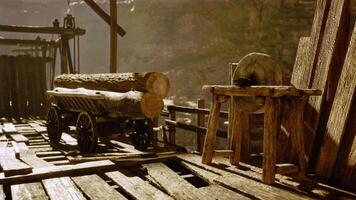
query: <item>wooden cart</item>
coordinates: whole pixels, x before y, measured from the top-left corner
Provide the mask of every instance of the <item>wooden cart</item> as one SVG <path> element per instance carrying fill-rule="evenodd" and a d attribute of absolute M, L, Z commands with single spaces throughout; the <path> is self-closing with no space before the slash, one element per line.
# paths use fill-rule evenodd
<path fill-rule="evenodd" d="M 63 131 L 68 130 L 70 126 L 76 126 L 77 140 L 80 151 L 85 154 L 94 152 L 99 139 L 104 140 L 111 134 L 116 133 L 124 134 L 132 139 L 132 142 L 137 149 L 145 149 L 152 144 L 152 137 L 153 133 L 152 120 L 139 113 L 134 113 L 128 116 L 122 109 L 131 109 L 118 106 L 118 102 L 127 96 L 133 97 L 142 95 L 142 93 L 133 91 L 122 93 L 93 90 L 89 90 L 81 88 L 77 89 L 56 88 L 47 92 L 51 105 L 48 111 L 47 118 L 47 129 L 49 138 L 52 143 L 59 143 Z"/>

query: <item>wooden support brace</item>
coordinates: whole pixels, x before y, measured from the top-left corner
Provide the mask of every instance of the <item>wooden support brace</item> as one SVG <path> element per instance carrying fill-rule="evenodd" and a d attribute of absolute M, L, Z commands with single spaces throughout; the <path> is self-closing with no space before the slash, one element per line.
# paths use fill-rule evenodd
<path fill-rule="evenodd" d="M 212 103 L 211 108 L 211 112 L 209 116 L 207 134 L 206 132 L 204 147 L 202 157 L 202 163 L 205 164 L 211 164 L 212 160 L 213 154 L 214 145 L 216 140 L 216 135 L 218 127 L 218 121 L 221 104 L 221 101 L 218 100 L 220 99 L 218 95 L 213 95 Z"/>
<path fill-rule="evenodd" d="M 109 25 L 111 25 L 111 17 L 102 9 L 93 1 L 95 0 L 84 0 L 89 7 L 95 12 Z M 117 34 L 121 35 L 119 36 L 123 36 L 127 33 L 126 32 L 122 27 L 117 24 L 116 23 Z"/>
<path fill-rule="evenodd" d="M 278 117 L 278 100 L 274 98 L 270 97 L 266 97 L 265 104 L 264 130 L 263 149 L 263 162 L 262 166 L 263 170 L 262 179 L 263 182 L 269 184 L 273 184 L 275 180 L 275 173 L 276 155 L 277 149 L 276 145 L 277 141 L 277 133 L 280 126 Z"/>

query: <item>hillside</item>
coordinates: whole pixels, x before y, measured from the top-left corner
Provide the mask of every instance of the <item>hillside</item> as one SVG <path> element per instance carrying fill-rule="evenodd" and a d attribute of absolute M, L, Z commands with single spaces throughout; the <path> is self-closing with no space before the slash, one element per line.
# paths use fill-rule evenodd
<path fill-rule="evenodd" d="M 127 30 L 127 36 L 118 39 L 119 72 L 134 71 L 159 71 L 167 73 L 171 80 L 173 89 L 171 94 L 183 100 L 192 100 L 206 95 L 201 90 L 202 84 L 217 84 L 226 83 L 227 79 L 229 62 L 237 62 L 241 57 L 250 52 L 255 51 L 267 53 L 285 65 L 288 69 L 292 68 L 299 38 L 308 34 L 310 29 L 314 11 L 314 1 L 288 0 L 172 0 L 157 0 L 151 1 L 142 0 L 120 1 L 118 21 Z M 70 11 L 75 17 L 80 27 L 87 30 L 87 34 L 80 39 L 81 45 L 80 53 L 81 59 L 81 68 L 83 73 L 108 72 L 109 44 L 108 26 L 81 1 L 73 1 L 70 7 L 63 1 L 54 0 L 50 1 L 31 0 L 11 1 L 0 1 L 0 24 L 37 25 L 47 26 L 52 24 L 54 18 L 62 19 L 66 12 Z M 7 33 L 0 33 L 0 36 L 10 38 L 18 37 L 18 35 Z M 108 7 L 107 1 L 97 1 L 106 11 Z M 0 49 L 1 53 L 6 53 L 4 49 Z"/>

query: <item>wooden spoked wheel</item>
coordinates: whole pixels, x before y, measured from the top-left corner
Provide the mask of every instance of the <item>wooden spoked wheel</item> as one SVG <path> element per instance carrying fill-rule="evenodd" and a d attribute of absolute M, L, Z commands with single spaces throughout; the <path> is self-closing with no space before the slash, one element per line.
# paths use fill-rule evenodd
<path fill-rule="evenodd" d="M 61 114 L 58 108 L 54 106 L 51 106 L 48 111 L 47 116 L 47 125 L 46 123 L 47 128 L 48 136 L 51 142 L 55 144 L 58 144 L 61 138 L 63 126 L 63 119 Z"/>
<path fill-rule="evenodd" d="M 153 133 L 153 129 L 152 122 L 151 120 L 146 119 L 144 120 L 136 120 L 134 123 L 134 130 L 132 134 L 131 135 L 132 142 L 135 147 L 135 148 L 144 150 L 145 149 L 151 145 L 152 143 L 153 138 L 152 137 Z"/>
<path fill-rule="evenodd" d="M 84 154 L 92 153 L 94 152 L 97 145 L 98 140 L 98 136 L 96 120 L 95 117 L 86 112 L 83 112 L 78 115 L 76 124 L 77 138 L 77 142 L 79 146 L 80 152 Z"/>

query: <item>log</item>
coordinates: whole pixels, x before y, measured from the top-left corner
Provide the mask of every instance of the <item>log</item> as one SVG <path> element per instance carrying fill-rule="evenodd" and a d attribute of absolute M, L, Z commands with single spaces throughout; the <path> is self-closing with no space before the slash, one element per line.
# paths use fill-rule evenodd
<path fill-rule="evenodd" d="M 161 96 L 150 93 L 145 93 L 134 91 L 130 91 L 125 93 L 90 90 L 81 88 L 75 89 L 60 88 L 56 88 L 52 91 L 48 91 L 49 96 L 56 96 L 60 101 L 61 97 L 67 97 L 71 102 L 70 98 L 76 98 L 78 102 L 77 106 L 81 107 L 78 103 L 85 105 L 85 101 L 81 101 L 84 99 L 91 99 L 92 96 L 96 100 L 97 104 L 101 106 L 110 116 L 117 117 L 131 117 L 138 118 L 142 117 L 149 118 L 154 118 L 159 116 L 163 108 L 164 104 Z M 75 108 L 74 106 L 70 107 L 68 103 L 67 105 L 68 107 L 64 107 L 64 109 L 71 110 L 82 110 L 86 107 L 80 108 Z"/>
<path fill-rule="evenodd" d="M 155 72 L 149 72 L 147 73 L 122 73 L 100 74 L 64 74 L 56 77 L 54 81 L 55 87 L 61 87 L 74 89 L 77 88 L 83 88 L 95 90 L 99 90 L 117 92 L 127 92 L 132 90 L 144 92 L 148 92 L 159 95 L 163 97 L 167 96 L 169 92 L 170 88 L 170 84 L 168 78 L 164 74 Z"/>

